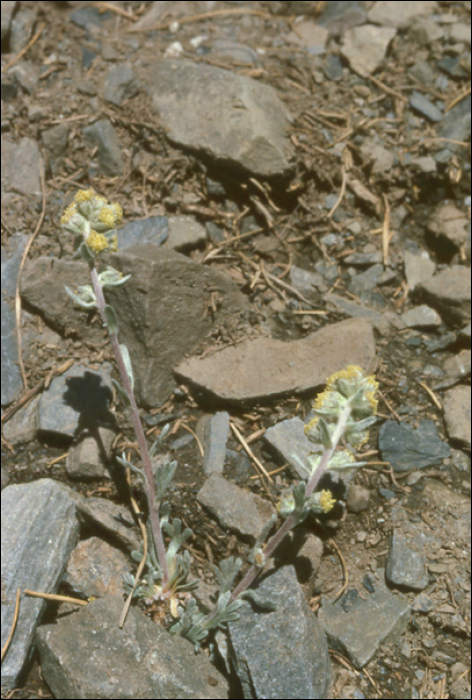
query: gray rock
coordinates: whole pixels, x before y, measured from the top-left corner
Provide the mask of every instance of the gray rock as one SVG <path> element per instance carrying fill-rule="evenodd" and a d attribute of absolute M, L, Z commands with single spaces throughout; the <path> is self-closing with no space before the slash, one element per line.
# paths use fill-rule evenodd
<path fill-rule="evenodd" d="M 349 291 L 355 295 L 362 298 L 365 293 L 373 290 L 379 283 L 384 272 L 384 266 L 381 264 L 376 264 L 366 270 L 365 272 L 359 273 L 352 279 L 348 287 Z"/>
<path fill-rule="evenodd" d="M 233 532 L 237 532 L 240 536 L 253 542 L 255 541 L 270 518 L 274 511 L 270 503 L 259 496 L 240 488 L 220 475 L 212 474 L 206 481 L 204 485 L 197 494 L 197 501 L 215 517 L 223 528 L 227 528 Z"/>
<path fill-rule="evenodd" d="M 432 308 L 426 305 L 421 305 L 404 313 L 401 317 L 406 326 L 410 328 L 420 328 L 439 327 L 442 322 L 440 315 Z"/>
<path fill-rule="evenodd" d="M 309 51 L 310 54 L 315 55 L 325 54 L 326 48 L 329 38 L 329 33 L 328 29 L 310 20 L 306 20 L 296 24 L 296 30 L 288 34 L 285 41 L 298 44 Z M 330 68 L 335 68 L 332 64 Z"/>
<path fill-rule="evenodd" d="M 2 430 L 3 434 L 7 441 L 13 445 L 25 443 L 32 441 L 36 437 L 37 425 L 37 411 L 40 397 L 36 397 L 24 407 L 18 410 L 7 422 L 3 424 Z M 3 377 L 2 379 L 2 387 L 3 385 Z"/>
<path fill-rule="evenodd" d="M 425 301 L 438 310 L 446 323 L 456 325 L 463 325 L 470 321 L 471 285 L 470 269 L 460 265 L 454 265 L 438 274 L 429 281 L 418 285 L 414 293 L 415 298 Z"/>
<path fill-rule="evenodd" d="M 34 195 L 38 196 L 41 194 L 40 173 L 40 163 L 41 155 L 35 140 L 25 136 L 18 144 L 15 151 L 10 170 L 10 189 L 24 195 Z"/>
<path fill-rule="evenodd" d="M 2 407 L 12 402 L 21 390 L 23 386 L 22 380 L 18 365 L 18 352 L 16 338 L 16 320 L 14 311 L 4 299 L 2 294 L 1 301 L 1 401 Z"/>
<path fill-rule="evenodd" d="M 7 0 L 2 2 L 1 9 L 1 38 L 2 44 L 9 34 L 12 17 L 18 3 L 17 0 Z"/>
<path fill-rule="evenodd" d="M 354 318 L 362 318 L 369 319 L 374 326 L 383 334 L 389 333 L 390 325 L 384 315 L 370 308 L 348 300 L 338 295 L 330 293 L 325 295 L 324 299 L 328 309 L 331 309 L 342 313 Z"/>
<path fill-rule="evenodd" d="M 451 42 L 464 43 L 470 47 L 471 41 L 471 27 L 470 23 L 462 22 L 457 22 L 449 26 L 449 38 Z"/>
<path fill-rule="evenodd" d="M 416 591 L 420 591 L 425 589 L 429 582 L 428 573 L 426 567 L 426 561 L 420 552 L 416 551 L 410 546 L 409 541 L 406 536 L 402 534 L 400 529 L 396 528 L 393 533 L 391 540 L 389 552 L 387 559 L 385 573 L 387 581 L 393 586 L 398 588 Z"/>
<path fill-rule="evenodd" d="M 294 568 L 290 566 L 284 566 L 257 586 L 256 591 L 262 600 L 270 600 L 277 606 L 274 612 L 258 611 L 246 600 L 239 609 L 240 618 L 228 625 L 231 647 L 231 658 L 242 685 L 244 698 L 327 698 L 331 672 L 326 636 L 306 602 L 303 593 L 298 584 Z"/>
<path fill-rule="evenodd" d="M 116 131 L 108 119 L 102 119 L 83 129 L 85 140 L 90 147 L 98 147 L 97 157 L 99 165 L 104 175 L 112 177 L 122 174 L 123 170 L 122 152 Z"/>
<path fill-rule="evenodd" d="M 330 646 L 349 658 L 357 669 L 363 668 L 373 657 L 383 643 L 397 641 L 408 625 L 410 614 L 410 604 L 400 596 L 392 594 L 386 586 L 383 578 L 375 585 L 375 591 L 364 599 L 359 596 L 353 596 L 354 600 L 347 607 L 345 599 L 347 594 L 334 604 L 323 595 L 319 619 L 327 634 Z M 368 620 L 368 631 L 365 627 Z"/>
<path fill-rule="evenodd" d="M 461 340 L 469 343 L 470 346 L 471 340 L 471 324 L 469 323 L 468 325 L 461 329 L 460 333 L 459 331 L 459 336 Z"/>
<path fill-rule="evenodd" d="M 317 291 L 327 291 L 328 288 L 326 283 L 322 276 L 318 273 L 306 270 L 293 265 L 290 271 L 290 277 L 291 285 L 298 291 L 305 296 L 312 296 Z"/>
<path fill-rule="evenodd" d="M 194 217 L 188 216 L 171 216 L 168 221 L 169 234 L 164 247 L 180 251 L 186 251 L 197 247 L 205 242 L 207 238 L 206 228 L 196 221 Z"/>
<path fill-rule="evenodd" d="M 134 71 L 130 65 L 126 63 L 121 65 L 111 66 L 108 70 L 104 78 L 103 95 L 106 100 L 118 106 L 122 105 L 123 102 L 135 96 L 139 91 L 139 85 L 137 77 Z"/>
<path fill-rule="evenodd" d="M 411 289 L 420 283 L 429 281 L 433 277 L 436 267 L 435 263 L 431 259 L 427 251 L 412 252 L 405 249 L 404 258 L 405 272 L 408 284 Z"/>
<path fill-rule="evenodd" d="M 453 203 L 446 202 L 437 207 L 428 222 L 427 226 L 428 230 L 438 238 L 446 239 L 454 245 L 459 248 L 466 243 L 468 235 L 470 239 L 470 221 L 466 214 L 462 211 Z"/>
<path fill-rule="evenodd" d="M 341 51 L 343 56 L 348 60 L 351 67 L 355 72 L 363 76 L 370 75 L 380 68 L 385 58 L 388 47 L 396 33 L 396 29 L 384 26 L 378 27 L 371 24 L 365 24 L 361 26 L 352 28 L 347 31 L 345 35 Z"/>
<path fill-rule="evenodd" d="M 89 284 L 89 270 L 84 262 L 61 260 L 50 257 L 42 257 L 27 262 L 22 275 L 21 288 L 22 297 L 32 308 L 43 316 L 50 325 L 64 334 L 78 334 L 82 336 L 86 333 L 84 311 L 75 305 L 65 292 L 65 285 L 74 290 L 78 285 Z M 92 331 L 87 337 L 98 342 L 104 336 L 101 328 L 98 333 Z"/>
<path fill-rule="evenodd" d="M 271 87 L 257 81 L 212 66 L 181 60 L 159 60 L 146 69 L 146 86 L 152 96 L 153 103 L 168 131 L 168 137 L 177 144 L 198 150 L 219 161 L 234 164 L 262 176 L 287 175 L 291 169 L 288 160 L 289 145 L 285 132 L 289 122 L 288 112 Z"/>
<path fill-rule="evenodd" d="M 370 493 L 369 489 L 358 484 L 352 484 L 349 488 L 347 496 L 346 504 L 349 511 L 355 513 L 360 513 L 368 509 L 370 498 Z"/>
<path fill-rule="evenodd" d="M 396 151 L 392 147 L 386 148 L 380 141 L 378 137 L 370 137 L 365 139 L 361 147 L 361 151 L 365 162 L 367 164 L 371 163 L 371 168 L 373 173 L 389 173 L 393 166 L 397 156 Z"/>
<path fill-rule="evenodd" d="M 440 464 L 442 460 L 450 456 L 451 451 L 448 445 L 440 439 L 433 421 L 427 420 L 420 421 L 419 426 L 416 430 L 406 423 L 399 424 L 395 421 L 387 420 L 381 428 L 379 434 L 379 446 L 384 460 L 390 462 L 395 472 L 407 471 L 411 469 L 417 469 Z"/>
<path fill-rule="evenodd" d="M 27 44 L 33 34 L 34 27 L 38 13 L 38 6 L 22 6 L 20 11 L 16 12 L 11 21 L 10 28 L 10 49 L 13 54 L 19 53 Z"/>
<path fill-rule="evenodd" d="M 33 94 L 38 85 L 39 77 L 39 69 L 37 65 L 27 61 L 21 61 L 14 66 L 13 66 L 9 73 L 24 90 L 29 94 Z"/>
<path fill-rule="evenodd" d="M 397 27 L 409 25 L 414 18 L 423 15 L 429 16 L 437 10 L 437 3 L 433 0 L 422 0 L 412 3 L 407 0 L 403 0 L 392 2 L 389 0 L 378 0 L 368 13 L 369 21 L 383 25 Z"/>
<path fill-rule="evenodd" d="M 66 124 L 61 124 L 46 130 L 42 134 L 42 139 L 47 153 L 50 166 L 53 173 L 56 173 L 60 164 L 60 160 L 65 155 L 67 147 L 69 128 Z"/>
<path fill-rule="evenodd" d="M 71 367 L 63 374 L 53 379 L 48 388 L 41 396 L 38 408 L 38 431 L 70 439 L 77 436 L 79 431 L 87 430 L 96 431 L 98 426 L 114 427 L 115 423 L 114 415 L 109 412 L 109 404 L 113 395 L 110 377 L 112 366 L 106 363 L 101 367 L 101 372 L 97 372 L 87 367 L 76 364 Z"/>
<path fill-rule="evenodd" d="M 247 300 L 230 277 L 221 272 L 199 264 L 176 252 L 161 249 L 148 244 L 134 247 L 116 254 L 112 259 L 112 265 L 125 274 L 131 274 L 131 279 L 122 287 L 108 290 L 108 300 L 117 313 L 121 341 L 127 345 L 132 358 L 135 378 L 135 390 L 140 401 L 146 406 L 160 405 L 168 396 L 175 386 L 173 372 L 174 366 L 216 327 L 235 328 L 243 323 L 242 317 L 250 310 Z M 215 313 L 210 306 L 212 298 L 217 306 Z M 213 362 L 221 353 L 209 358 Z"/>
<path fill-rule="evenodd" d="M 2 580 L 1 635 L 3 644 L 10 632 L 14 616 L 16 591 L 27 589 L 50 593 L 55 593 L 60 582 L 70 553 L 77 542 L 79 535 L 78 521 L 75 515 L 75 503 L 78 497 L 71 489 L 51 479 L 41 479 L 28 484 L 7 486 L 2 492 L 2 543 L 1 576 Z M 2 665 L 1 674 L 2 687 L 14 688 L 31 654 L 36 629 L 46 608 L 46 600 L 24 596 L 21 603 L 21 611 L 12 641 Z"/>
<path fill-rule="evenodd" d="M 112 14 L 108 11 L 101 13 L 97 7 L 80 7 L 80 6 L 71 12 L 69 16 L 71 21 L 78 26 L 86 29 L 90 26 L 91 27 L 99 26 L 109 19 Z"/>
<path fill-rule="evenodd" d="M 125 555 L 119 550 L 98 537 L 92 536 L 78 543 L 69 559 L 62 583 L 67 586 L 77 594 L 87 599 L 91 597 L 98 598 L 106 596 L 123 596 L 123 577 L 130 572 L 130 564 Z"/>
<path fill-rule="evenodd" d="M 413 91 L 410 98 L 410 106 L 416 111 L 428 119 L 433 122 L 440 122 L 443 118 L 443 113 L 425 96 L 417 91 Z"/>
<path fill-rule="evenodd" d="M 420 157 L 412 158 L 409 164 L 413 171 L 417 171 L 423 173 L 432 173 L 437 171 L 437 164 L 435 159 L 431 156 Z"/>
<path fill-rule="evenodd" d="M 227 348 L 210 357 L 202 359 L 194 357 L 178 365 L 175 372 L 182 379 L 196 386 L 198 390 L 235 404 L 263 400 L 272 400 L 284 395 L 311 390 L 322 385 L 331 374 L 352 363 L 368 368 L 375 357 L 375 344 L 371 323 L 366 319 L 353 321 L 349 320 L 328 326 L 300 340 L 289 342 L 284 342 L 264 337 L 246 341 Z"/>
<path fill-rule="evenodd" d="M 16 336 L 16 320 L 13 303 L 9 304 L 6 297 L 14 298 L 17 277 L 22 257 L 27 240 L 27 236 L 15 235 L 9 238 L 10 257 L 8 257 L 6 248 L 2 246 L 1 253 L 1 285 L 2 291 L 1 304 L 1 406 L 11 403 L 23 387 L 21 375 L 18 365 L 18 354 Z M 2 157 L 3 155 L 3 143 L 2 145 Z"/>
<path fill-rule="evenodd" d="M 230 430 L 230 415 L 226 412 L 222 411 L 212 415 L 204 416 L 205 421 L 199 421 L 199 425 L 202 438 L 201 438 L 204 448 L 203 466 L 206 476 L 212 473 L 223 474 L 226 452 L 226 445 Z"/>
<path fill-rule="evenodd" d="M 142 244 L 151 244 L 157 246 L 161 246 L 168 238 L 169 221 L 168 217 L 159 215 L 160 216 L 152 216 L 145 219 L 135 220 L 124 225 L 117 233 L 119 250 L 124 250 L 132 246 Z"/>
<path fill-rule="evenodd" d="M 265 440 L 281 457 L 284 461 L 288 462 L 294 471 L 296 476 L 306 481 L 308 475 L 307 462 L 309 456 L 314 450 L 314 445 L 306 436 L 304 431 L 305 423 L 297 417 L 282 421 L 267 429 L 264 435 Z"/>
<path fill-rule="evenodd" d="M 85 480 L 99 478 L 103 478 L 107 473 L 107 469 L 111 455 L 111 445 L 117 433 L 104 427 L 97 427 L 94 435 L 87 435 L 76 444 L 72 445 L 68 452 L 66 460 L 66 471 L 70 479 Z"/>
<path fill-rule="evenodd" d="M 343 264 L 344 264 L 356 267 L 369 267 L 378 264 L 382 263 L 383 256 L 379 250 L 378 251 L 368 253 L 364 252 L 359 252 L 353 253 L 343 259 Z"/>
<path fill-rule="evenodd" d="M 444 403 L 445 419 L 446 425 L 450 438 L 471 449 L 471 401 L 470 388 L 462 384 L 451 389 L 445 394 L 443 402 Z"/>
<path fill-rule="evenodd" d="M 193 646 L 180 636 L 172 636 L 162 627 L 146 617 L 140 609 L 131 606 L 123 630 L 117 628 L 123 605 L 122 597 L 107 596 L 91 602 L 74 614 L 58 619 L 55 623 L 41 627 L 37 634 L 37 642 L 43 675 L 54 695 L 59 698 L 111 697 L 119 699 L 138 697 L 155 699 L 172 698 L 210 699 L 215 700 L 228 697 L 228 687 L 225 679 L 203 654 L 195 655 Z M 108 669 L 109 673 L 98 672 L 98 669 Z"/>
<path fill-rule="evenodd" d="M 439 135 L 444 138 L 465 142 L 471 139 L 471 96 L 469 95 L 455 106 L 445 115 L 442 127 L 439 132 Z M 451 152 L 461 147 L 457 144 L 447 143 L 447 147 Z"/>
<path fill-rule="evenodd" d="M 408 26 L 408 34 L 411 40 L 418 45 L 423 46 L 428 46 L 444 37 L 444 30 L 439 26 L 437 22 L 425 17 L 418 17 Z"/>
<path fill-rule="evenodd" d="M 106 537 L 119 542 L 130 551 L 138 550 L 140 545 L 140 539 L 137 537 L 135 524 L 128 508 L 116 504 L 104 498 L 92 497 L 77 502 L 77 511 L 80 521 L 93 528 L 94 532 L 102 532 Z"/>

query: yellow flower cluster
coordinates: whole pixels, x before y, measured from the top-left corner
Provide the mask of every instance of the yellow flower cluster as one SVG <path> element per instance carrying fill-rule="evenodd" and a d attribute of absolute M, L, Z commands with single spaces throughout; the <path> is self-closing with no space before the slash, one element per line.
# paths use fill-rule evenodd
<path fill-rule="evenodd" d="M 334 506 L 336 502 L 332 495 L 331 491 L 327 490 L 322 490 L 319 494 L 319 501 L 320 505 L 325 513 L 329 512 Z"/>
<path fill-rule="evenodd" d="M 61 225 L 66 229 L 76 234 L 82 235 L 90 251 L 96 255 L 107 249 L 112 252 L 117 251 L 117 237 L 113 230 L 122 221 L 123 213 L 121 206 L 117 203 L 110 203 L 103 197 L 90 188 L 85 190 L 80 190 L 75 194 L 73 202 L 67 207 L 61 219 Z"/>

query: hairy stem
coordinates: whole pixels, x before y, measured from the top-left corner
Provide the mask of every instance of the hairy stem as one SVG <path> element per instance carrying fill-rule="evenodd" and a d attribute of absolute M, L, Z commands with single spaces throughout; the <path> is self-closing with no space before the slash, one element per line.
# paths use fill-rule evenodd
<path fill-rule="evenodd" d="M 159 564 L 163 573 L 162 583 L 164 588 L 169 579 L 169 573 L 165 546 L 161 528 L 158 510 L 154 505 L 156 494 L 152 463 L 134 394 L 126 369 L 123 357 L 116 333 L 113 334 L 109 332 L 109 336 L 123 387 L 128 395 L 131 403 L 130 412 L 141 455 L 145 477 L 145 490 L 148 507 L 152 533 Z M 106 321 L 104 310 L 106 303 L 95 265 L 91 262 L 90 267 L 91 277 L 98 309 L 105 325 Z"/>
<path fill-rule="evenodd" d="M 344 432 L 346 425 L 351 413 L 351 409 L 348 405 L 339 417 L 335 430 L 333 434 L 332 445 L 325 450 L 318 466 L 308 481 L 305 494 L 308 498 L 314 491 L 324 473 L 326 472 L 331 458 Z M 290 529 L 295 525 L 297 516 L 295 513 L 287 518 L 277 532 L 268 541 L 263 550 L 264 559 L 267 560 L 282 541 Z M 253 564 L 249 569 L 243 578 L 233 591 L 230 597 L 229 603 L 237 599 L 240 594 L 250 586 L 261 571 L 263 567 Z M 205 620 L 207 622 L 216 615 L 214 610 Z"/>

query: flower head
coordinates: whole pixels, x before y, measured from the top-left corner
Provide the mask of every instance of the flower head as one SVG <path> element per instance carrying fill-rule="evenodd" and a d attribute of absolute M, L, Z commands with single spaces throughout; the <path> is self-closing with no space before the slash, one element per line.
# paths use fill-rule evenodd
<path fill-rule="evenodd" d="M 328 445 L 335 432 L 339 418 L 344 412 L 348 411 L 348 417 L 345 429 L 345 436 L 352 445 L 358 446 L 364 443 L 368 438 L 367 428 L 374 422 L 378 404 L 375 394 L 378 388 L 378 383 L 372 375 L 365 377 L 361 368 L 352 364 L 345 369 L 335 373 L 327 380 L 325 391 L 319 394 L 313 404 L 313 411 L 316 415 L 305 425 L 305 433 L 312 442 Z"/>
<path fill-rule="evenodd" d="M 61 224 L 63 228 L 82 237 L 93 257 L 107 250 L 113 252 L 117 250 L 116 226 L 121 223 L 123 214 L 121 206 L 117 203 L 110 203 L 103 197 L 97 194 L 92 188 L 85 190 L 80 190 L 75 194 L 73 202 L 67 207 L 61 219 Z"/>

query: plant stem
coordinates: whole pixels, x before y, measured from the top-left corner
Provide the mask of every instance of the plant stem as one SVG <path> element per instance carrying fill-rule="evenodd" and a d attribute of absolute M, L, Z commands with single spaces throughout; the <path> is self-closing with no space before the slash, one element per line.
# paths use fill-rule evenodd
<path fill-rule="evenodd" d="M 351 407 L 348 405 L 340 415 L 335 429 L 333 435 L 331 447 L 325 449 L 324 453 L 318 466 L 308 481 L 305 494 L 308 498 L 314 491 L 324 473 L 326 472 L 331 458 L 344 432 L 346 425 L 351 413 Z M 297 516 L 294 513 L 287 518 L 279 529 L 269 540 L 263 550 L 264 559 L 267 560 L 278 546 L 291 528 L 295 525 Z M 230 597 L 229 602 L 233 601 L 245 590 L 249 587 L 260 572 L 262 567 L 253 564 L 238 585 L 233 591 Z M 214 616 L 212 612 L 207 620 Z"/>
<path fill-rule="evenodd" d="M 131 401 L 130 412 L 141 455 L 145 477 L 145 490 L 153 538 L 158 559 L 163 575 L 162 584 L 164 588 L 169 579 L 169 573 L 167 559 L 158 510 L 154 505 L 156 494 L 152 463 L 134 394 L 124 361 L 117 335 L 109 332 L 110 340 L 117 364 L 122 384 Z M 98 309 L 105 325 L 107 325 L 104 310 L 106 303 L 94 261 L 90 265 L 91 277 Z"/>

